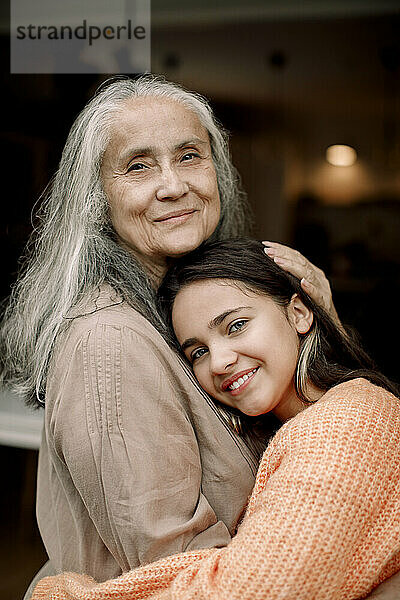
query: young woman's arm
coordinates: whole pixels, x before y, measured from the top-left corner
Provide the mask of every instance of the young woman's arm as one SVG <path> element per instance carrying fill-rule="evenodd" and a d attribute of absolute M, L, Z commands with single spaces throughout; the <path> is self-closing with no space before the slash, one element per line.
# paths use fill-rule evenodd
<path fill-rule="evenodd" d="M 363 380 L 357 380 L 336 387 L 314 406 L 300 414 L 281 429 L 264 455 L 247 512 L 237 535 L 226 548 L 200 551 L 172 556 L 99 585 L 87 578 L 71 574 L 45 580 L 36 589 L 33 600 L 104 600 L 117 599 L 198 600 L 212 598 L 250 600 L 310 600 L 349 600 L 363 598 L 375 587 L 400 569 L 400 409 L 398 401 L 391 395 Z"/>

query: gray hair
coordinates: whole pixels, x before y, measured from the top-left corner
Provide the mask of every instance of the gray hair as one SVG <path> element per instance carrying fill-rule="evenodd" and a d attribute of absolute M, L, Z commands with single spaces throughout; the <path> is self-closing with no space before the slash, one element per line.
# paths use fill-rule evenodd
<path fill-rule="evenodd" d="M 148 96 L 175 100 L 195 113 L 209 134 L 221 201 L 221 218 L 212 239 L 223 239 L 240 236 L 248 231 L 250 212 L 240 185 L 238 174 L 231 163 L 226 133 L 216 121 L 206 99 L 160 77 L 152 75 L 143 75 L 136 79 L 116 77 L 104 82 L 74 122 L 65 145 L 57 173 L 43 195 L 43 201 L 38 216 L 38 225 L 28 243 L 19 278 L 13 288 L 3 319 L 0 337 L 1 370 L 0 381 L 25 397 L 28 403 L 39 404 L 44 395 L 49 362 L 55 339 L 66 314 L 83 297 L 105 282 L 109 283 L 128 303 L 139 311 L 162 333 L 167 335 L 165 327 L 156 310 L 154 290 L 143 268 L 135 258 L 118 244 L 109 217 L 109 206 L 100 181 L 101 162 L 110 137 L 113 123 L 128 99 Z"/>

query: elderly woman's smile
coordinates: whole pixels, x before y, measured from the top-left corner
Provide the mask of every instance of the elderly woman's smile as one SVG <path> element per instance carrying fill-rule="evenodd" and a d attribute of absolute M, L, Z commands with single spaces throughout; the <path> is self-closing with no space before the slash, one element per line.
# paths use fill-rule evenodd
<path fill-rule="evenodd" d="M 182 255 L 197 247 L 214 232 L 220 218 L 220 200 L 208 133 L 194 113 L 179 103 L 169 99 L 149 98 L 129 99 L 114 123 L 109 144 L 104 155 L 101 172 L 103 186 L 109 201 L 112 224 L 122 244 L 140 255 L 146 265 L 148 257 L 164 269 L 168 258 Z"/>

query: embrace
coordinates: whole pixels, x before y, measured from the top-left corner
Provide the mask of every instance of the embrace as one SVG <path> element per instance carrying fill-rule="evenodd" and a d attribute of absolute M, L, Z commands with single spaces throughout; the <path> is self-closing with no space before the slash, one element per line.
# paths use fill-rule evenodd
<path fill-rule="evenodd" d="M 298 253 L 277 243 L 247 240 L 249 211 L 230 160 L 226 136 L 204 98 L 149 74 L 135 80 L 120 77 L 104 83 L 77 118 L 68 137 L 58 170 L 42 206 L 41 222 L 4 315 L 1 333 L 2 381 L 37 404 L 45 406 L 45 426 L 39 458 L 37 509 L 39 528 L 50 559 L 25 595 L 35 600 L 208 598 L 357 600 L 380 591 L 380 598 L 394 599 L 400 580 L 400 403 L 396 386 L 385 378 L 338 321 L 325 275 Z"/>

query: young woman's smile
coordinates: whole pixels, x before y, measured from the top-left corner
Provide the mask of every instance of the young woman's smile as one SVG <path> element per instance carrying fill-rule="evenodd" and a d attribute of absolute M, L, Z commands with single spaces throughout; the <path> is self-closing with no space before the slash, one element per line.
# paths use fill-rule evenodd
<path fill-rule="evenodd" d="M 242 392 L 245 389 L 256 373 L 260 367 L 257 367 L 253 369 L 247 369 L 238 373 L 224 381 L 221 386 L 221 391 L 229 391 L 232 396 L 236 396 Z"/>
<path fill-rule="evenodd" d="M 209 394 L 223 403 L 236 408 L 246 414 L 254 416 L 272 411 L 282 420 L 292 417 L 304 407 L 294 391 L 293 379 L 296 367 L 299 343 L 299 334 L 308 331 L 313 318 L 296 295 L 286 310 L 266 296 L 248 290 L 241 284 L 228 280 L 210 279 L 191 283 L 180 290 L 175 299 L 172 316 L 175 333 L 183 351 L 191 363 L 198 381 Z"/>

